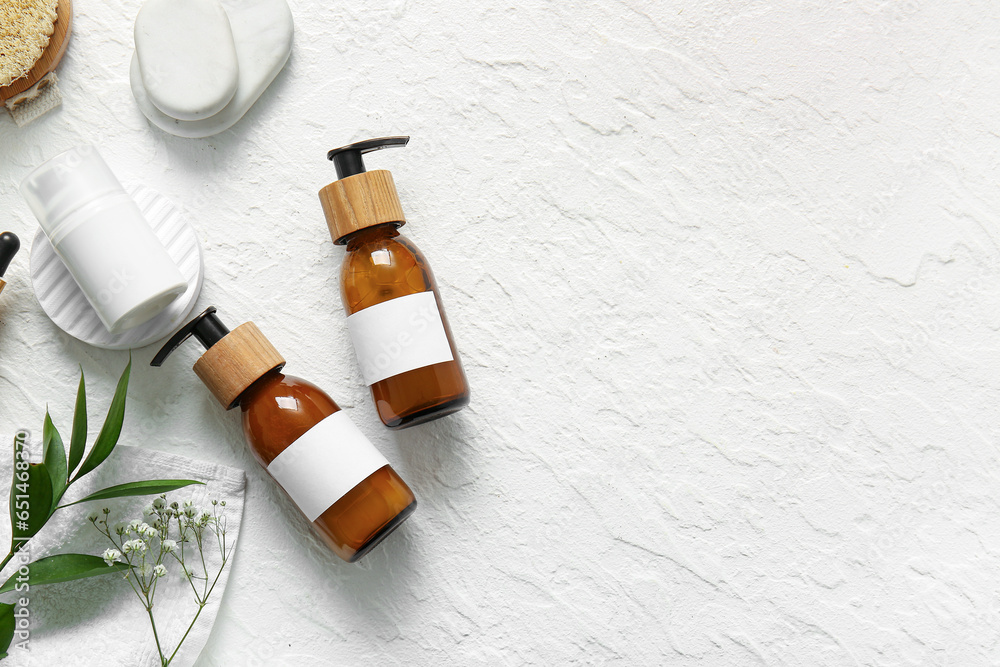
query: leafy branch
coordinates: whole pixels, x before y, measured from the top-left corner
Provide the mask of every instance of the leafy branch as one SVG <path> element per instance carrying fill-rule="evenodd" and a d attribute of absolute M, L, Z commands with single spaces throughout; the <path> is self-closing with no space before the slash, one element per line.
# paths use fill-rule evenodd
<path fill-rule="evenodd" d="M 0 570 L 37 534 L 57 510 L 84 502 L 122 497 L 158 494 L 202 482 L 184 479 L 165 479 L 134 481 L 102 489 L 76 501 L 59 504 L 72 485 L 104 463 L 117 445 L 122 431 L 132 363 L 131 358 L 119 380 L 105 420 L 96 440 L 85 458 L 88 424 L 85 380 L 82 370 L 77 394 L 69 450 L 67 454 L 62 438 L 47 409 L 42 432 L 43 461 L 31 463 L 22 438 L 15 437 L 13 453 L 14 463 L 9 506 L 12 534 L 9 552 L 0 563 Z M 26 583 L 30 586 L 49 584 L 97 576 L 129 568 L 120 562 L 110 569 L 100 557 L 83 554 L 60 554 L 40 559 L 29 564 L 27 578 L 15 573 L 0 588 L 0 594 L 12 591 L 18 583 Z M 6 657 L 15 629 L 14 604 L 0 603 L 0 659 Z"/>

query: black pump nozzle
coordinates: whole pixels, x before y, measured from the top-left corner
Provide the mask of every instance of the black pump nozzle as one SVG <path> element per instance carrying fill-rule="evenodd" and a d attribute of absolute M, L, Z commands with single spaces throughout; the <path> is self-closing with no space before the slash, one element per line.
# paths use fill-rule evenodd
<path fill-rule="evenodd" d="M 366 172 L 362 155 L 373 151 L 396 146 L 406 146 L 409 140 L 409 136 L 395 136 L 366 140 L 331 150 L 327 154 L 328 159 L 334 162 L 339 179 Z"/>
<path fill-rule="evenodd" d="M 169 355 L 175 351 L 182 343 L 192 336 L 198 339 L 207 350 L 213 346 L 231 332 L 215 314 L 217 310 L 215 306 L 211 306 L 184 326 L 164 345 L 151 362 L 151 366 L 160 367 Z"/>
<path fill-rule="evenodd" d="M 18 237 L 12 232 L 3 232 L 0 236 L 0 278 L 2 278 L 14 257 L 20 249 L 20 242 Z"/>

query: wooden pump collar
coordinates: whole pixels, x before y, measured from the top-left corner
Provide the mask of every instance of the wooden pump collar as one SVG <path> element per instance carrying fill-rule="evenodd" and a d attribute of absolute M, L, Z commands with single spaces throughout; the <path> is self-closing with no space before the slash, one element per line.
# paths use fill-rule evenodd
<path fill-rule="evenodd" d="M 236 328 L 206 351 L 194 365 L 194 371 L 224 407 L 230 409 L 237 407 L 239 398 L 247 388 L 268 372 L 285 366 L 285 360 L 253 322 L 247 322 Z"/>
<path fill-rule="evenodd" d="M 357 174 L 333 182 L 319 191 L 319 196 L 334 244 L 343 245 L 347 242 L 345 237 L 361 229 L 384 223 L 396 223 L 397 227 L 405 224 L 405 218 L 392 175 L 388 170 L 377 170 Z"/>

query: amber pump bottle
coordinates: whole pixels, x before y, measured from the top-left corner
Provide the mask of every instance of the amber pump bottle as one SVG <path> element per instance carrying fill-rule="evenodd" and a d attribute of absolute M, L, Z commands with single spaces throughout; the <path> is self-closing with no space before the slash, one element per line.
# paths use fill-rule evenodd
<path fill-rule="evenodd" d="M 409 137 L 385 137 L 356 143 L 329 151 L 328 158 L 334 162 L 339 179 L 318 192 L 334 243 L 347 246 L 341 274 L 341 290 L 349 331 L 365 382 L 369 385 L 379 416 L 386 426 L 397 429 L 419 424 L 456 412 L 469 404 L 470 392 L 432 272 L 420 250 L 397 231 L 406 222 L 391 173 L 385 170 L 366 171 L 362 156 L 371 151 L 407 144 Z"/>
<path fill-rule="evenodd" d="M 17 236 L 11 232 L 4 232 L 0 234 L 0 292 L 1 294 L 6 284 L 2 279 L 6 271 L 14 257 L 20 249 L 20 242 Z"/>
<path fill-rule="evenodd" d="M 216 308 L 210 308 L 179 330 L 150 363 L 159 367 L 178 346 L 193 335 L 207 349 L 193 369 L 226 409 L 241 407 L 244 433 L 253 454 L 296 504 L 318 534 L 337 555 L 350 563 L 359 560 L 394 530 L 415 510 L 417 503 L 410 489 L 383 457 L 323 390 L 307 381 L 281 373 L 285 360 L 251 321 L 230 332 L 216 315 Z"/>

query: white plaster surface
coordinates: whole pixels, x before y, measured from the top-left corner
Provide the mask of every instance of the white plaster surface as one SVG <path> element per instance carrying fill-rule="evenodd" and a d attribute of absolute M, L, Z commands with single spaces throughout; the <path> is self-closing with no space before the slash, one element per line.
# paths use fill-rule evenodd
<path fill-rule="evenodd" d="M 924 0 L 698 3 L 622 1 L 502 4 L 481 1 L 294 2 L 295 46 L 287 67 L 239 125 L 215 138 L 185 141 L 151 127 L 134 105 L 127 83 L 135 0 L 77 3 L 73 41 L 60 72 L 65 104 L 23 130 L 0 118 L 0 224 L 30 239 L 35 223 L 14 189 L 22 174 L 62 149 L 92 140 L 127 185 L 145 184 L 188 206 L 207 251 L 203 305 L 216 304 L 232 325 L 253 319 L 289 359 L 288 370 L 327 387 L 417 491 L 419 513 L 358 566 L 330 556 L 244 448 L 237 415 L 223 412 L 189 369 L 197 354 L 191 345 L 159 371 L 145 367 L 155 348 L 139 349 L 124 442 L 247 468 L 246 521 L 226 600 L 200 665 L 957 665 L 991 665 L 1000 659 L 1000 505 L 997 404 L 1000 400 L 1000 253 L 996 225 L 1000 205 L 999 16 L 990 2 L 936 3 Z M 381 428 L 351 352 L 336 285 L 341 255 L 328 237 L 316 191 L 336 177 L 324 151 L 356 139 L 412 134 L 409 148 L 369 155 L 370 167 L 392 169 L 411 223 L 404 229 L 431 259 L 474 392 L 473 404 L 458 416 L 395 434 Z M 101 351 L 65 338 L 43 315 L 30 292 L 25 253 L 14 262 L 0 305 L 0 434 L 7 441 L 16 427 L 40 428 L 46 403 L 66 429 L 79 363 L 87 371 L 94 406 L 105 406 L 127 354 Z"/>

